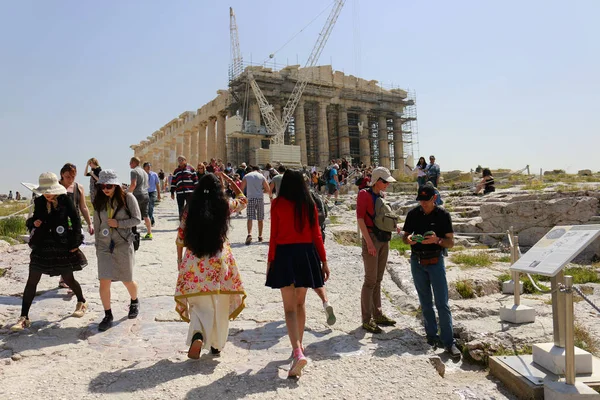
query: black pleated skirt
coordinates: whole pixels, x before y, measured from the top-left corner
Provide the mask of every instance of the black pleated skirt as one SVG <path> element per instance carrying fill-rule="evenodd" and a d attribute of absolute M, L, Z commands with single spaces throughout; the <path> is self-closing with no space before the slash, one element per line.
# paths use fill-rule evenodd
<path fill-rule="evenodd" d="M 30 269 L 51 276 L 63 275 L 61 274 L 82 270 L 88 263 L 86 258 L 82 251 L 78 249 L 74 252 L 71 252 L 63 245 L 58 244 L 50 239 L 46 239 L 39 245 L 35 246 L 30 255 Z"/>
<path fill-rule="evenodd" d="M 278 245 L 276 249 L 275 258 L 267 275 L 266 286 L 277 289 L 292 285 L 296 287 L 318 288 L 323 286 L 324 284 L 321 268 L 321 262 L 319 256 L 313 243 L 300 243 L 292 244 Z"/>

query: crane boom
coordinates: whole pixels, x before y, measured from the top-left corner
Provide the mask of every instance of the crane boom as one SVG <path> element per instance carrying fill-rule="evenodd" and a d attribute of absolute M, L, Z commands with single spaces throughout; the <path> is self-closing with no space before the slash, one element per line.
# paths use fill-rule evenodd
<path fill-rule="evenodd" d="M 298 80 L 283 110 L 281 122 L 277 117 L 274 112 L 273 106 L 269 104 L 257 83 L 250 68 L 246 72 L 251 87 L 256 98 L 268 132 L 273 135 L 272 140 L 273 144 L 284 144 L 284 134 L 287 127 L 299 102 L 303 92 L 308 83 L 309 77 L 308 73 L 299 73 Z M 321 32 L 305 65 L 306 68 L 315 66 L 318 60 L 344 5 L 345 0 L 337 0 Z M 235 37 L 237 37 L 237 26 L 235 23 L 235 16 L 233 16 L 233 25 L 229 24 L 235 31 Z M 234 36 L 232 33 L 232 43 Z"/>
<path fill-rule="evenodd" d="M 243 69 L 243 60 L 240 49 L 239 38 L 235 14 L 232 7 L 230 7 L 230 37 L 231 41 L 230 48 L 231 58 L 232 62 L 230 74 L 230 81 L 232 81 L 240 75 Z"/>

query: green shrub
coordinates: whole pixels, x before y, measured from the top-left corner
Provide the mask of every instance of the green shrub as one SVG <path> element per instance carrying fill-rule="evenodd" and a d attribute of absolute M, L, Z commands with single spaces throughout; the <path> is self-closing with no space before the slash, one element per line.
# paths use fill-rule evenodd
<path fill-rule="evenodd" d="M 459 280 L 461 281 L 456 281 L 455 286 L 458 293 L 463 299 L 467 299 L 474 298 L 475 296 L 473 285 L 473 281 L 471 280 Z"/>
<path fill-rule="evenodd" d="M 580 348 L 596 356 L 600 356 L 600 343 L 592 335 L 586 328 L 578 323 L 576 323 L 574 329 L 574 342 L 575 346 Z"/>
<path fill-rule="evenodd" d="M 409 250 L 411 249 L 410 245 L 406 244 L 403 242 L 401 237 L 394 237 L 390 242 L 390 249 L 394 249 L 398 251 L 400 254 L 404 254 Z"/>
<path fill-rule="evenodd" d="M 520 276 L 520 280 L 523 284 L 523 294 L 539 294 L 542 293 L 535 288 L 529 279 L 527 275 L 521 274 Z M 508 273 L 503 273 L 497 277 L 501 289 L 503 282 L 508 281 L 512 279 L 512 275 Z M 540 283 L 538 278 L 537 280 L 538 275 L 532 275 L 532 278 L 535 282 L 541 289 L 545 291 L 550 290 L 547 286 Z"/>
<path fill-rule="evenodd" d="M 0 220 L 0 236 L 5 236 L 13 238 L 17 238 L 19 235 L 27 234 L 27 229 L 25 223 L 25 218 L 16 216 L 9 218 Z"/>
<path fill-rule="evenodd" d="M 493 261 L 492 257 L 487 253 L 481 252 L 476 253 L 462 253 L 452 254 L 450 257 L 450 261 L 463 267 L 485 267 L 491 265 Z"/>
<path fill-rule="evenodd" d="M 496 261 L 501 262 L 506 262 L 510 263 L 512 260 L 511 261 L 511 256 L 507 255 L 503 255 L 496 258 Z"/>

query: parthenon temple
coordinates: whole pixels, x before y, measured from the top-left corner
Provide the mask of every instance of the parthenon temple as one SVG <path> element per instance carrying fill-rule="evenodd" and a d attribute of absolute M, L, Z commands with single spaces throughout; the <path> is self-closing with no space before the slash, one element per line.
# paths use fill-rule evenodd
<path fill-rule="evenodd" d="M 362 79 L 333 70 L 331 66 L 320 66 L 308 68 L 289 66 L 277 71 L 263 67 L 250 66 L 255 80 L 279 119 L 300 74 L 310 74 L 308 84 L 285 132 L 285 144 L 299 145 L 302 164 L 324 168 L 331 159 L 344 157 L 354 163 L 362 162 L 368 165 L 374 164 L 403 171 L 406 163 L 412 164 L 412 154 L 416 138 L 416 109 L 414 97 L 403 89 L 385 89 L 375 81 Z M 151 161 L 154 170 L 173 171 L 176 167 L 178 154 L 185 155 L 192 166 L 214 158 L 237 165 L 244 162 L 254 165 L 257 161 L 256 149 L 269 148 L 270 140 L 267 134 L 262 139 L 256 132 L 266 132 L 258 104 L 244 73 L 230 83 L 230 89 L 217 91 L 217 97 L 194 112 L 186 111 L 166 124 L 140 143 L 131 146 L 135 155 L 143 161 Z M 238 115 L 255 126 L 255 135 L 248 138 L 227 136 L 226 125 L 229 117 Z"/>

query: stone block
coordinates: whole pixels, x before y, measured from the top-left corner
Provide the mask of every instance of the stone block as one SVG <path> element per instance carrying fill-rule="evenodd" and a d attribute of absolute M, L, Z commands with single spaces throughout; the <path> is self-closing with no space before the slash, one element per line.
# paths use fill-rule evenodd
<path fill-rule="evenodd" d="M 544 384 L 544 400 L 567 400 L 600 399 L 600 394 L 585 384 L 576 381 L 574 385 L 569 385 L 564 382 L 560 382 L 546 381 Z"/>
<path fill-rule="evenodd" d="M 532 345 L 532 349 L 533 361 L 537 364 L 556 375 L 564 375 L 565 363 L 565 349 L 554 345 L 554 343 L 540 343 Z M 576 374 L 591 374 L 593 371 L 593 358 L 590 353 L 575 346 L 575 369 Z"/>
<path fill-rule="evenodd" d="M 517 324 L 526 323 L 530 323 L 535 321 L 535 309 L 531 307 L 523 305 L 514 305 L 510 307 L 505 306 L 501 307 L 500 312 L 500 319 L 503 321 L 512 323 Z"/>
<path fill-rule="evenodd" d="M 585 170 L 579 170 L 578 173 L 579 176 L 592 176 L 592 171 L 588 169 L 583 169 Z"/>
<path fill-rule="evenodd" d="M 515 285 L 513 281 L 509 280 L 502 283 L 502 293 L 505 294 L 514 294 Z M 523 292 L 523 283 L 519 282 L 520 290 L 521 295 Z"/>

